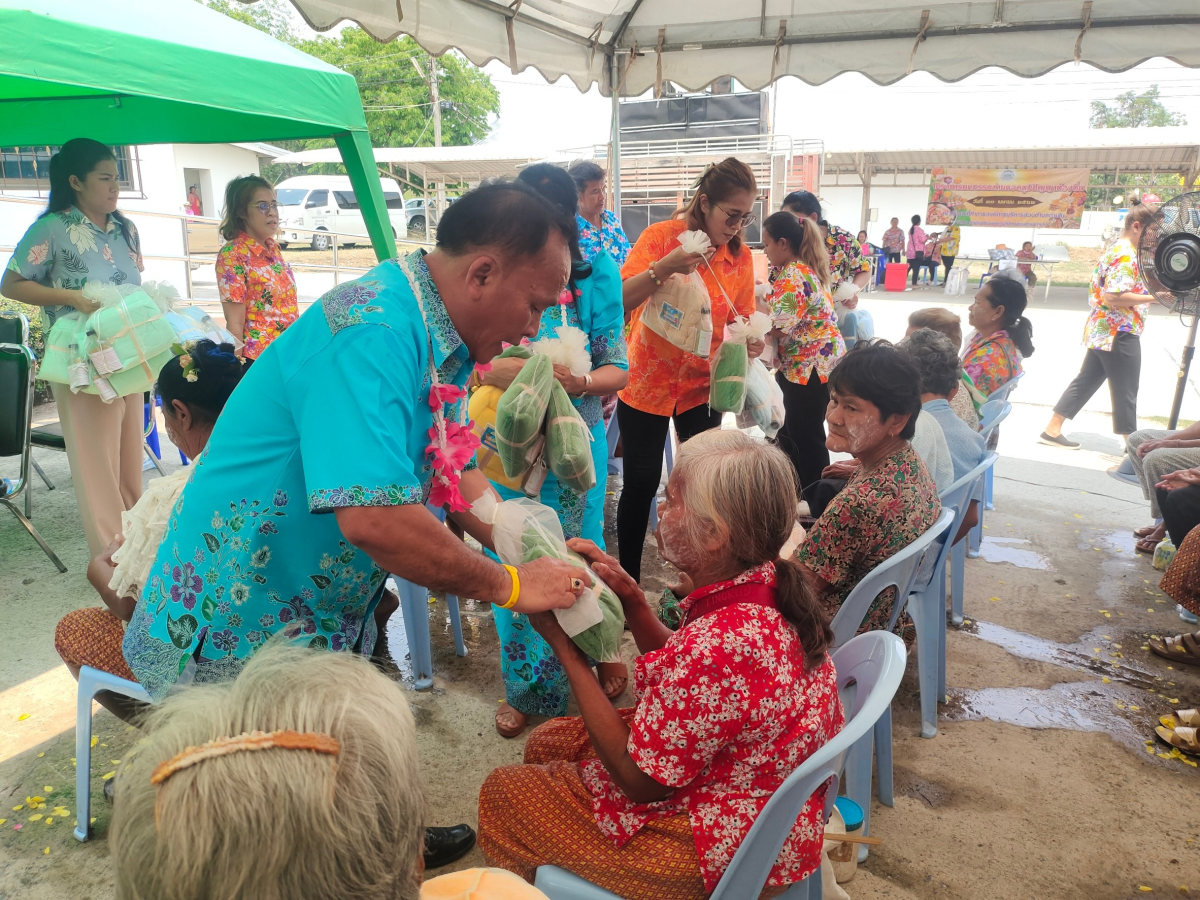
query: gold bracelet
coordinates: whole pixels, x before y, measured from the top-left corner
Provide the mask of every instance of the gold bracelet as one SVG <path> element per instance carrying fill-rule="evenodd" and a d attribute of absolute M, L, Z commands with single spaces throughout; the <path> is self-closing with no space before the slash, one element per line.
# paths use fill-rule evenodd
<path fill-rule="evenodd" d="M 653 282 L 659 287 L 663 287 L 663 281 L 659 279 L 653 267 L 655 263 L 651 263 L 647 270 Z"/>
<path fill-rule="evenodd" d="M 512 581 L 512 587 L 510 595 L 506 603 L 500 606 L 501 609 L 511 609 L 516 603 L 519 597 L 520 591 L 520 585 L 519 576 L 516 567 L 509 565 L 504 565 L 503 568 L 507 570 L 511 577 Z"/>

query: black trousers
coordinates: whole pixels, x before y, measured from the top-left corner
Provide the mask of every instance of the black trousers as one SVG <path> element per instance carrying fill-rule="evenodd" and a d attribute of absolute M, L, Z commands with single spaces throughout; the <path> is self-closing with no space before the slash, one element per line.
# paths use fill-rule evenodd
<path fill-rule="evenodd" d="M 805 486 L 802 496 L 809 506 L 810 515 L 815 518 L 821 516 L 829 504 L 845 486 L 849 479 L 835 478 L 822 478 Z"/>
<path fill-rule="evenodd" d="M 808 384 L 800 385 L 787 380 L 781 371 L 776 373 L 776 380 L 783 393 L 785 412 L 784 423 L 776 438 L 777 445 L 791 458 L 802 488 L 820 479 L 822 471 L 831 461 L 826 447 L 825 416 L 830 394 L 828 384 L 822 384 L 815 368 L 810 372 Z"/>
<path fill-rule="evenodd" d="M 1157 501 L 1163 516 L 1163 520 L 1172 541 L 1178 548 L 1191 530 L 1200 523 L 1200 486 L 1189 485 L 1179 489 L 1168 491 L 1156 487 Z"/>
<path fill-rule="evenodd" d="M 945 273 L 944 280 L 947 279 L 952 268 L 956 257 L 943 254 L 942 261 Z"/>
<path fill-rule="evenodd" d="M 922 252 L 918 252 L 915 257 L 908 260 L 908 263 L 911 275 L 911 282 L 914 287 L 917 285 L 919 274 L 921 269 L 925 264 L 925 254 Z"/>
<path fill-rule="evenodd" d="M 665 443 L 673 417 L 680 442 L 684 442 L 697 434 L 720 425 L 721 413 L 711 411 L 706 403 L 672 417 L 656 415 L 638 410 L 618 400 L 617 413 L 623 450 L 623 487 L 617 510 L 618 555 L 621 566 L 636 580 L 640 581 L 640 567 L 650 513 L 661 479 Z"/>
<path fill-rule="evenodd" d="M 901 252 L 886 252 L 887 263 L 899 263 L 901 259 Z"/>
<path fill-rule="evenodd" d="M 1136 407 L 1140 376 L 1141 357 L 1140 336 L 1121 331 L 1116 337 L 1109 351 L 1088 348 L 1081 370 L 1068 387 L 1054 408 L 1055 413 L 1067 419 L 1073 419 L 1104 382 L 1108 380 L 1112 407 L 1113 433 L 1127 435 L 1137 430 Z"/>

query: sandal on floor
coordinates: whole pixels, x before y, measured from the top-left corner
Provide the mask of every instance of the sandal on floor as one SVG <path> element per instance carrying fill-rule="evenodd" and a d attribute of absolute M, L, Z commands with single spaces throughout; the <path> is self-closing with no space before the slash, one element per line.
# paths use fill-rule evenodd
<path fill-rule="evenodd" d="M 628 684 L 628 669 L 622 661 L 612 663 L 598 663 L 597 668 L 597 675 L 606 696 L 609 700 L 614 700 L 623 694 Z M 620 682 L 615 689 L 610 690 L 607 683 L 614 680 Z M 614 669 L 619 670 L 620 674 L 615 674 Z"/>
<path fill-rule="evenodd" d="M 516 710 L 506 703 L 502 703 L 497 711 L 495 719 L 495 726 L 498 733 L 503 737 L 512 739 L 520 735 L 528 725 L 528 716 Z M 501 716 L 510 716 L 514 724 L 510 725 L 501 723 Z"/>
<path fill-rule="evenodd" d="M 1169 745 L 1189 755 L 1200 756 L 1200 739 L 1198 739 L 1198 729 L 1194 727 L 1181 727 L 1170 729 L 1160 725 L 1154 729 L 1160 739 Z"/>
<path fill-rule="evenodd" d="M 1185 727 L 1200 728 L 1200 710 L 1194 709 L 1173 711 L 1159 717 L 1160 723 L 1168 729 L 1175 729 L 1179 727 Z"/>
<path fill-rule="evenodd" d="M 1135 551 L 1141 553 L 1149 555 L 1153 555 L 1156 548 L 1163 538 L 1140 537 L 1135 544 Z"/>
<path fill-rule="evenodd" d="M 1148 537 L 1160 529 L 1159 523 L 1154 525 L 1135 529 L 1132 532 L 1135 537 L 1140 538 Z"/>
<path fill-rule="evenodd" d="M 1164 638 L 1152 638 L 1147 642 L 1151 652 L 1167 660 L 1200 667 L 1200 631 L 1194 634 L 1190 633 Z"/>

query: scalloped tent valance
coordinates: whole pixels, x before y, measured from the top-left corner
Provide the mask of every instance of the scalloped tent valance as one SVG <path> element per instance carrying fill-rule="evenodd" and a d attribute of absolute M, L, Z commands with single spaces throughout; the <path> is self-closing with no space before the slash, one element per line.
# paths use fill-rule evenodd
<path fill-rule="evenodd" d="M 786 74 L 816 85 L 851 70 L 884 85 L 915 71 L 926 71 L 945 81 L 957 81 L 986 66 L 999 66 L 1026 78 L 1040 75 L 1068 61 L 1082 61 L 1106 71 L 1122 71 L 1153 57 L 1166 57 L 1186 66 L 1200 66 L 1200 5 L 1194 0 L 988 0 L 839 0 L 835 3 L 796 0 L 512 0 L 291 0 L 312 27 L 323 31 L 348 18 L 382 41 L 406 33 L 435 55 L 455 47 L 477 66 L 498 58 L 517 72 L 532 66 L 551 82 L 566 74 L 582 91 L 597 83 L 604 94 L 637 95 L 668 81 L 694 91 L 723 76 L 732 76 L 751 89 L 761 88 Z"/>

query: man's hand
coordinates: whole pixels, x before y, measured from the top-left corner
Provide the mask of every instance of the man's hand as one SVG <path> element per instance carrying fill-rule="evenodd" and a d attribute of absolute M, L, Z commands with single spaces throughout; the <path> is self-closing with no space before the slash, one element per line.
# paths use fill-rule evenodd
<path fill-rule="evenodd" d="M 585 587 L 593 582 L 586 570 L 567 562 L 550 557 L 542 557 L 516 567 L 520 581 L 520 594 L 514 610 L 527 614 L 562 608 L 568 608 L 576 602 Z"/>

